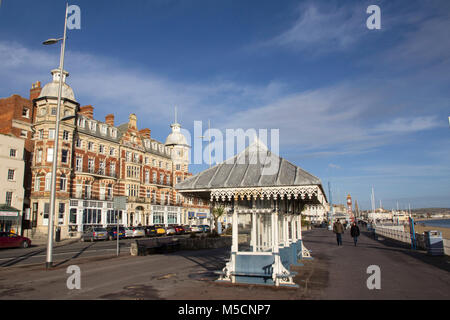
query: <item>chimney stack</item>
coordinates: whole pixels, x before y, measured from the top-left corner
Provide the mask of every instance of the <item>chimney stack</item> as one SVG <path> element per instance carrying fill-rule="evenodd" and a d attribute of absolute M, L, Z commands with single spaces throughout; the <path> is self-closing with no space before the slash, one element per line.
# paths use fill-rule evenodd
<path fill-rule="evenodd" d="M 38 98 L 42 90 L 40 81 L 36 81 L 34 84 L 33 82 L 30 91 L 30 100 L 32 100 Z"/>
<path fill-rule="evenodd" d="M 151 130 L 147 128 L 140 130 L 139 133 L 141 136 L 147 139 L 150 139 L 151 134 Z"/>
<path fill-rule="evenodd" d="M 105 116 L 105 123 L 111 126 L 114 126 L 114 116 L 113 114 L 109 114 Z"/>
<path fill-rule="evenodd" d="M 93 119 L 93 109 L 92 105 L 88 105 L 80 107 L 80 109 L 79 113 L 91 119 Z"/>

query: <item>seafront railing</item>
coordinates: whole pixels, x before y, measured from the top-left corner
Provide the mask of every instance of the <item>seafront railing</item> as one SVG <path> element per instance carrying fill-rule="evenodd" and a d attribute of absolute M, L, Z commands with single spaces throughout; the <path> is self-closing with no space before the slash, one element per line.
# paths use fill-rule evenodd
<path fill-rule="evenodd" d="M 403 243 L 411 244 L 411 237 L 409 232 L 402 231 L 392 227 L 384 226 L 374 226 L 375 232 L 376 235 L 399 241 Z M 425 235 L 417 233 L 415 235 L 416 241 L 416 245 L 418 249 L 427 250 Z M 444 251 L 445 255 L 450 255 L 450 239 L 443 239 Z"/>

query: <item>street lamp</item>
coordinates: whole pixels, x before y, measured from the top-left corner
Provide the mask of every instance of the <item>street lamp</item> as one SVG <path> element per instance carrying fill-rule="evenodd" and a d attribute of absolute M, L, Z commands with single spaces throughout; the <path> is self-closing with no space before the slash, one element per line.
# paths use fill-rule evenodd
<path fill-rule="evenodd" d="M 59 67 L 60 71 L 58 92 L 55 131 L 54 149 L 52 166 L 51 185 L 50 212 L 49 216 L 48 233 L 47 251 L 46 258 L 46 269 L 50 269 L 53 264 L 52 258 L 53 244 L 53 239 L 55 208 L 56 184 L 56 174 L 58 153 L 59 139 L 60 111 L 62 90 L 62 86 L 64 63 L 64 57 L 66 36 L 67 22 L 68 8 L 68 4 L 66 4 L 66 8 L 64 28 L 64 34 L 63 38 L 55 39 L 49 39 L 43 42 L 44 45 L 50 45 L 55 44 L 62 40 L 61 50 L 60 57 L 60 65 Z"/>

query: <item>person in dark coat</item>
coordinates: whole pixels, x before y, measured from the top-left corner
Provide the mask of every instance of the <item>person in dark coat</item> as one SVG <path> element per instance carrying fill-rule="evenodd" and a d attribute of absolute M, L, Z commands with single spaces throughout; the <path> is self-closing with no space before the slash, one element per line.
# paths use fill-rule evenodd
<path fill-rule="evenodd" d="M 359 237 L 360 233 L 359 227 L 357 225 L 354 221 L 351 227 L 350 233 L 353 238 L 354 242 L 355 247 L 356 246 L 358 237 Z"/>
<path fill-rule="evenodd" d="M 340 223 L 339 219 L 334 223 L 333 228 L 333 232 L 336 233 L 336 237 L 338 246 L 341 246 L 342 244 L 342 235 L 344 232 L 344 228 L 342 224 Z"/>

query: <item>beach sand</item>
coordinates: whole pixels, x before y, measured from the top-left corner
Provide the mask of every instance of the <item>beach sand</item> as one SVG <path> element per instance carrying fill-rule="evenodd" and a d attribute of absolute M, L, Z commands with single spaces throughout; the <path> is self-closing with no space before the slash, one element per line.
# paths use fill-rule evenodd
<path fill-rule="evenodd" d="M 418 233 L 422 234 L 424 231 L 437 230 L 442 232 L 442 238 L 445 239 L 450 239 L 450 228 L 446 228 L 433 226 L 424 226 L 420 225 L 420 222 L 418 221 L 415 226 L 415 232 Z"/>

